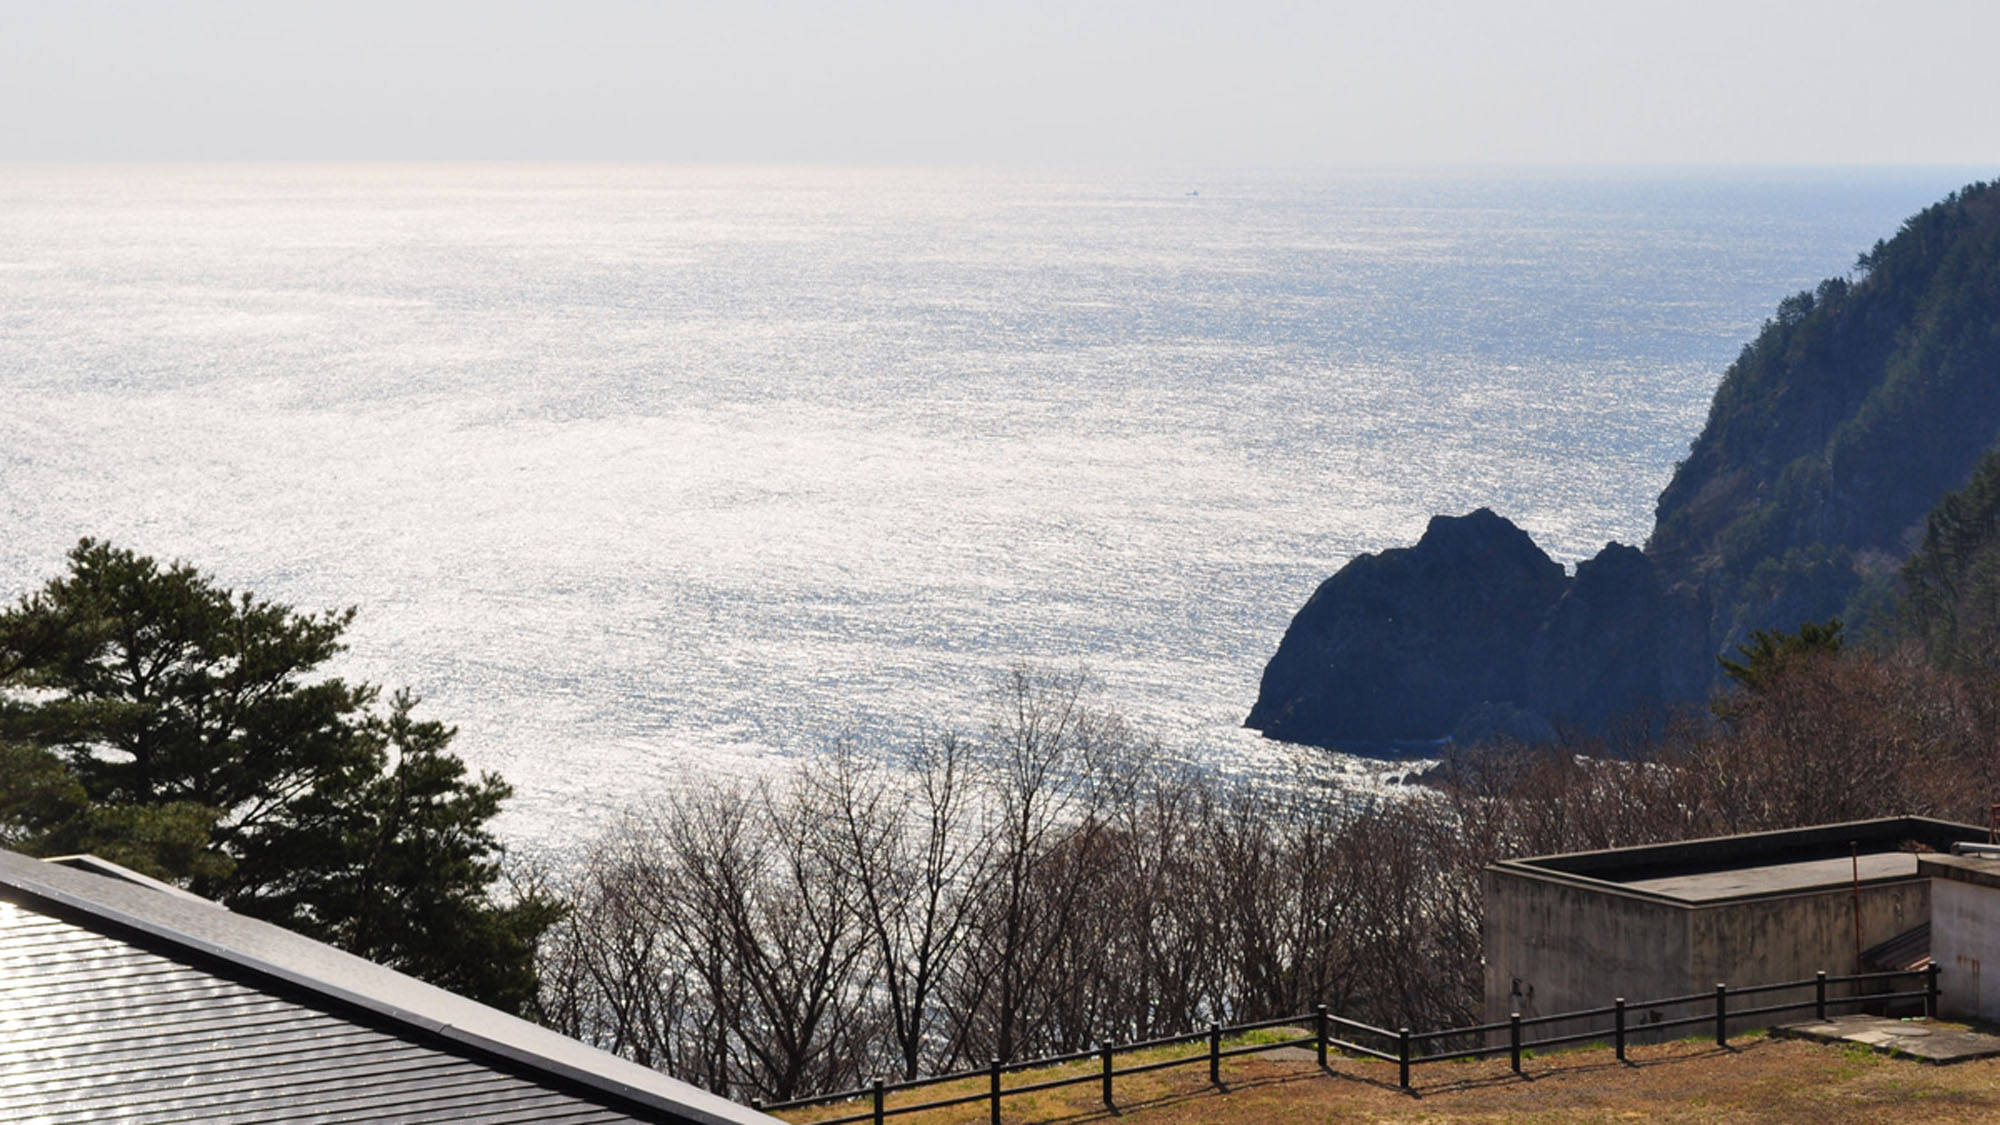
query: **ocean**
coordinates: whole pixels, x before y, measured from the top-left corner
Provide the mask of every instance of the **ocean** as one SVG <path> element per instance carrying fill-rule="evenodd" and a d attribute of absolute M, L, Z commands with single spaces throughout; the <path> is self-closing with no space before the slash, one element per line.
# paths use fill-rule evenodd
<path fill-rule="evenodd" d="M 1175 758 L 1226 773 L 1373 778 L 1382 765 L 1268 742 L 1241 728 L 1265 660 L 1314 586 L 1355 554 L 1414 542 L 1430 515 L 1492 506 L 1566 563 L 1647 534 L 1655 497 L 1702 422 L 1715 382 L 1783 296 L 1839 273 L 1911 213 L 1979 174 L 1960 169 L 1436 170 L 1118 178 L 955 170 L 717 166 L 0 166 L 1 590 L 21 595 L 53 576 L 81 535 L 196 564 L 228 584 L 304 608 L 359 607 L 340 672 L 423 695 L 423 714 L 458 726 L 457 751 L 518 789 L 498 827 L 518 847 L 559 850 L 676 789 L 759 778 L 843 739 L 890 760 L 927 731 L 979 729 L 991 686 L 1013 664 L 1089 669 L 1111 707 Z"/>

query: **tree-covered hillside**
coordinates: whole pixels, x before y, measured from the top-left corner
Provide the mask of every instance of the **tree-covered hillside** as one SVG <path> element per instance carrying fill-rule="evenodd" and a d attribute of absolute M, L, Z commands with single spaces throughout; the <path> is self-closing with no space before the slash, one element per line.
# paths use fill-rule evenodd
<path fill-rule="evenodd" d="M 1753 628 L 1792 628 L 1802 621 L 1869 610 L 1855 595 L 1892 578 L 1920 535 L 1926 513 L 1948 491 L 1966 482 L 1969 470 L 2000 434 L 2000 184 L 1972 184 L 1908 220 L 1898 234 L 1859 257 L 1857 280 L 1831 279 L 1782 301 L 1776 315 L 1729 369 L 1714 397 L 1707 424 L 1662 495 L 1648 549 L 1670 588 L 1699 593 L 1710 614 L 1710 641 L 1721 651 Z"/>
<path fill-rule="evenodd" d="M 1937 663 L 1955 671 L 2000 676 L 2000 445 L 1984 454 L 1965 487 L 1946 496 L 1927 516 L 1923 541 L 1903 569 L 1902 597 L 1895 632 L 1918 641 Z"/>

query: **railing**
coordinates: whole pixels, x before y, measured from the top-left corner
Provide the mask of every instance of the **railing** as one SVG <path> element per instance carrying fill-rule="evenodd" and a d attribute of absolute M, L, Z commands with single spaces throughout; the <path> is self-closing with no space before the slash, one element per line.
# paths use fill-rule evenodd
<path fill-rule="evenodd" d="M 1833 976 L 1821 971 L 1814 978 L 1734 988 L 1718 983 L 1713 991 L 1631 1002 L 1617 997 L 1610 1006 L 1525 1018 L 1514 1012 L 1507 1021 L 1420 1033 L 1382 1028 L 1332 1014 L 1324 1004 L 1310 1013 L 1228 1026 L 1212 1025 L 1203 1031 L 1007 1063 L 995 1060 L 983 1068 L 895 1082 L 878 1079 L 865 1088 L 770 1103 L 752 1102 L 760 1110 L 776 1111 L 865 1098 L 867 1110 L 821 1121 L 817 1125 L 878 1124 L 893 1116 L 984 1102 L 989 1103 L 992 1125 L 1000 1125 L 1004 1098 L 1096 1082 L 1105 1108 L 1114 1108 L 1114 1078 L 1207 1063 L 1209 1083 L 1220 1088 L 1222 1059 L 1293 1047 L 1314 1047 L 1319 1067 L 1327 1070 L 1330 1051 L 1398 1064 L 1400 1089 L 1411 1089 L 1411 1068 L 1427 1063 L 1508 1055 L 1513 1071 L 1520 1074 L 1524 1052 L 1610 1039 L 1619 1060 L 1625 1060 L 1628 1041 L 1635 1036 L 1712 1023 L 1717 1046 L 1727 1046 L 1729 1020 L 1812 1010 L 1823 1021 L 1830 1009 L 1921 998 L 1926 1018 L 1935 1016 L 1939 993 L 1937 965 L 1926 969 Z M 885 1103 L 890 1094 L 985 1077 L 986 1089 L 938 1100 L 890 1106 Z M 1007 1074 L 1096 1060 L 1096 1071 L 1009 1086 L 1002 1081 Z M 1116 1066 L 1116 1055 L 1205 1042 L 1205 1053 Z M 1310 1035 L 1223 1047 L 1223 1038 L 1311 1022 Z M 1829 995 L 1828 987 L 1890 982 L 1911 977 L 1922 978 L 1922 986 L 1912 990 Z M 1731 1008 L 1730 998 L 1755 997 L 1813 988 L 1812 1000 Z M 1632 1027 L 1628 1018 L 1633 1009 L 1657 1010 L 1697 1006 L 1705 1010 L 1688 1016 L 1653 1019 Z M 1574 1021 L 1592 1021 L 1589 1029 L 1529 1039 L 1532 1029 Z M 1452 1048 L 1453 1041 L 1481 1042 L 1505 1032 L 1508 1043 Z M 1425 1050 L 1430 1044 L 1444 1044 L 1443 1050 Z"/>

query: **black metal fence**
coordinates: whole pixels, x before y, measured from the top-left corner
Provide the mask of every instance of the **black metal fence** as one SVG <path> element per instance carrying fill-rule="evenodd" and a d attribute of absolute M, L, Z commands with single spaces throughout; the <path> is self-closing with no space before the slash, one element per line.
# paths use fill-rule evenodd
<path fill-rule="evenodd" d="M 895 1082 L 878 1079 L 868 1087 L 767 1104 L 752 1104 L 769 1112 L 860 1099 L 869 1107 L 857 1113 L 823 1120 L 816 1125 L 878 1124 L 893 1116 L 983 1102 L 989 1103 L 992 1125 L 1000 1125 L 1003 1098 L 1070 1086 L 1099 1083 L 1104 1106 L 1114 1108 L 1114 1078 L 1207 1063 L 1209 1083 L 1221 1087 L 1220 1064 L 1225 1058 L 1296 1047 L 1314 1048 L 1320 1068 L 1328 1069 L 1330 1052 L 1399 1064 L 1399 1087 L 1410 1090 L 1412 1067 L 1426 1063 L 1509 1055 L 1513 1071 L 1520 1073 L 1524 1053 L 1539 1049 L 1610 1040 L 1620 1061 L 1633 1037 L 1712 1023 L 1717 1045 L 1726 1045 L 1729 1021 L 1810 1010 L 1822 1021 L 1831 1009 L 1921 999 L 1925 1017 L 1936 1015 L 1939 969 L 1933 964 L 1926 969 L 1833 976 L 1821 971 L 1814 978 L 1734 988 L 1718 983 L 1713 991 L 1630 1002 L 1618 997 L 1608 1006 L 1528 1018 L 1515 1013 L 1506 1021 L 1421 1033 L 1405 1028 L 1390 1030 L 1334 1015 L 1323 1004 L 1310 1013 L 1229 1026 L 1212 1025 L 1204 1031 L 1008 1063 L 995 1060 L 985 1068 Z M 983 1078 L 984 1089 L 937 1100 L 888 1106 L 889 1094 Z M 1003 1083 L 1005 1075 L 1093 1060 L 1100 1064 L 1094 1071 L 1010 1086 Z M 1117 1066 L 1116 1055 L 1205 1042 L 1206 1052 Z M 1223 1039 L 1262 1030 L 1307 1024 L 1313 1028 L 1309 1035 L 1224 1047 Z M 1892 984 L 1908 978 L 1920 978 L 1921 987 L 1903 991 L 1829 993 L 1829 989 Z M 1811 999 L 1731 1007 L 1731 999 L 1757 998 L 1812 989 Z M 1571 1021 L 1587 1021 L 1588 1029 L 1528 1039 L 1533 1030 Z M 1639 1008 L 1655 1014 L 1676 1008 L 1701 1010 L 1685 1016 L 1652 1018 L 1633 1026 L 1628 1016 Z M 1502 1046 L 1488 1042 L 1504 1032 L 1508 1041 Z"/>

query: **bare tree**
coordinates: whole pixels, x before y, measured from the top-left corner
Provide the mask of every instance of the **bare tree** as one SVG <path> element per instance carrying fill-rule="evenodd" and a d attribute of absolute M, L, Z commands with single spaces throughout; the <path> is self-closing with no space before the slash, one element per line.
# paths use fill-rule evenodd
<path fill-rule="evenodd" d="M 1022 666 L 1012 669 L 999 691 L 980 766 L 993 821 L 993 867 L 982 888 L 986 908 L 977 916 L 969 953 L 954 981 L 953 1002 L 964 1015 L 950 1053 L 955 1058 L 1014 1058 L 1037 1048 L 1064 1049 L 1079 1045 L 1051 1033 L 1051 975 L 1088 899 L 1083 867 L 1096 837 L 1104 828 L 1101 814 L 1107 794 L 1098 766 L 1123 748 L 1130 735 L 1119 720 L 1090 706 L 1091 679 L 1082 672 L 1054 673 Z"/>
<path fill-rule="evenodd" d="M 694 993 L 689 960 L 657 917 L 659 862 L 643 837 L 627 825 L 598 843 L 577 868 L 577 876 L 559 892 L 571 911 L 541 946 L 542 1020 L 561 1032 L 657 1069 L 684 1074 L 691 1070 L 683 1049 L 691 1023 Z"/>
<path fill-rule="evenodd" d="M 829 864 L 853 885 L 860 924 L 865 930 L 901 1073 L 915 1078 L 931 1054 L 939 1054 L 950 1037 L 938 994 L 968 941 L 993 843 L 978 821 L 967 746 L 953 733 L 922 740 L 913 749 L 907 770 L 893 776 L 844 745 L 802 769 L 802 784 L 812 789 L 828 815 Z"/>
<path fill-rule="evenodd" d="M 664 919 L 693 959 L 718 1016 L 713 1085 L 771 1098 L 787 1098 L 855 1075 L 868 1049 L 868 946 L 859 923 L 853 876 L 829 860 L 828 813 L 805 786 L 782 793 L 729 791 L 684 797 L 659 824 L 674 885 L 659 887 Z"/>

